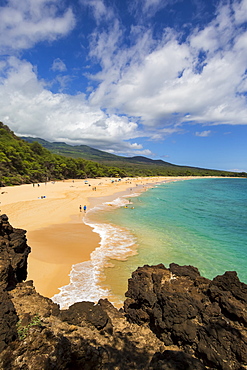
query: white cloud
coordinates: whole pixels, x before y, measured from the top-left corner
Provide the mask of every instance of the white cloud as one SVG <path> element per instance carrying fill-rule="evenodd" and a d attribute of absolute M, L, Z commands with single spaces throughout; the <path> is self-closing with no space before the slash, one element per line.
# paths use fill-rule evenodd
<path fill-rule="evenodd" d="M 136 152 L 134 154 L 132 150 L 130 154 L 129 152 L 129 155 L 134 155 L 132 154 L 136 155 L 141 156 L 139 155 L 144 156 L 150 157 L 155 156 L 154 153 L 152 153 L 149 149 L 145 149 L 145 150 L 134 151 Z"/>
<path fill-rule="evenodd" d="M 160 10 L 181 0 L 132 0 L 129 5 L 130 12 L 135 14 L 136 18 L 137 16 L 140 21 L 140 16 L 143 16 L 143 22 L 146 18 L 150 18 L 152 17 Z"/>
<path fill-rule="evenodd" d="M 165 138 L 173 134 L 178 133 L 183 133 L 183 131 L 180 127 L 176 127 L 176 124 L 175 127 L 168 127 L 159 129 L 157 128 L 154 130 L 156 131 L 152 130 L 151 131 L 147 130 L 148 133 L 149 131 L 149 136 L 150 140 L 155 141 L 163 140 L 165 136 Z"/>
<path fill-rule="evenodd" d="M 238 169 L 234 168 L 236 169 L 229 169 L 229 171 L 234 172 L 239 172 L 237 173 L 245 172 L 246 174 L 246 170 L 242 169 Z"/>
<path fill-rule="evenodd" d="M 236 15 L 229 4 L 219 8 L 215 19 L 202 30 L 197 30 L 182 44 L 177 34 L 170 29 L 166 29 L 162 40 L 158 41 L 153 39 L 150 32 L 142 32 L 142 36 L 137 36 L 135 44 L 128 48 L 120 48 L 120 33 L 116 31 L 113 37 L 112 30 L 96 40 L 93 46 L 101 63 L 102 71 L 97 76 L 100 82 L 99 86 L 91 95 L 91 103 L 109 109 L 114 110 L 139 119 L 144 126 L 158 128 L 191 121 L 210 124 L 247 124 L 247 108 L 246 103 L 247 79 L 245 73 L 246 68 L 247 38 L 244 29 L 239 29 L 235 21 Z M 239 5 L 238 9 L 244 8 Z"/>
<path fill-rule="evenodd" d="M 30 48 L 38 42 L 46 40 L 47 41 L 53 41 L 71 31 L 75 25 L 75 16 L 70 8 L 64 11 L 62 15 L 60 14 L 61 10 L 57 1 L 55 0 L 8 0 L 7 4 L 0 8 L 0 52 L 5 53 L 11 50 L 18 50 Z"/>
<path fill-rule="evenodd" d="M 210 136 L 212 131 L 210 130 L 206 130 L 201 132 L 196 132 L 195 135 L 199 137 L 206 137 Z"/>
<path fill-rule="evenodd" d="M 85 6 L 88 6 L 92 11 L 92 13 L 95 19 L 98 24 L 102 21 L 108 21 L 114 17 L 114 13 L 112 8 L 106 6 L 103 0 L 80 0 L 81 4 Z"/>
<path fill-rule="evenodd" d="M 103 0 L 80 0 L 82 4 L 90 7 L 97 24 L 107 24 L 105 28 L 97 27 L 90 37 L 90 50 L 88 58 L 97 63 L 101 69 L 97 74 L 86 75 L 93 84 L 87 88 L 91 93 L 88 100 L 84 94 L 73 96 L 62 93 L 70 81 L 70 76 L 58 76 L 56 81 L 61 87 L 57 94 L 52 93 L 44 81 L 38 79 L 38 73 L 31 64 L 13 57 L 0 62 L 1 77 L 0 82 L 0 118 L 20 135 L 30 134 L 50 140 L 59 140 L 74 144 L 87 144 L 105 150 L 121 153 L 150 155 L 152 153 L 133 141 L 138 137 L 145 137 L 150 140 L 161 140 L 174 133 L 183 133 L 183 123 L 195 122 L 209 125 L 226 124 L 247 124 L 246 94 L 247 90 L 246 62 L 247 48 L 247 32 L 240 25 L 247 20 L 246 12 L 247 0 L 239 1 L 219 7 L 215 19 L 202 29 L 197 29 L 185 40 L 181 41 L 181 36 L 169 28 L 163 29 L 163 35 L 160 39 L 153 37 L 152 30 L 145 28 L 144 23 L 130 27 L 128 45 L 125 41 L 126 31 L 116 16 L 113 20 L 114 12 Z M 13 51 L 32 47 L 35 43 L 45 40 L 51 41 L 68 33 L 75 26 L 75 18 L 71 9 L 59 9 L 57 0 L 9 0 L 7 6 L 0 8 L 0 41 L 1 49 L 13 48 Z M 142 14 L 154 14 L 157 10 L 172 2 L 156 0 L 142 0 Z M 66 72 L 66 64 L 58 57 L 53 63 L 52 71 Z M 206 137 L 211 134 L 211 130 L 197 131 L 196 136 Z"/>
<path fill-rule="evenodd" d="M 65 63 L 59 58 L 56 58 L 53 62 L 51 69 L 54 71 L 57 71 L 62 72 L 67 70 Z"/>
<path fill-rule="evenodd" d="M 102 70 L 103 68 L 103 73 L 107 70 L 109 74 L 109 69 L 112 67 L 113 63 L 112 59 L 117 50 L 119 45 L 119 41 L 122 35 L 119 23 L 116 19 L 112 25 L 109 31 L 102 31 L 99 33 L 95 33 L 91 35 L 90 45 L 91 49 L 89 55 L 91 58 L 95 58 L 101 62 Z"/>
<path fill-rule="evenodd" d="M 6 63 L 4 73 L 6 77 L 0 85 L 0 97 L 1 101 L 0 110 L 0 119 L 19 135 L 31 135 L 53 141 L 59 140 L 72 144 L 85 144 L 105 150 L 110 148 L 117 152 L 135 152 L 143 149 L 141 145 L 127 143 L 127 140 L 140 136 L 137 130 L 137 124 L 124 116 L 121 117 L 114 114 L 110 115 L 105 113 L 97 107 L 90 106 L 86 100 L 83 94 L 72 96 L 65 94 L 54 94 L 45 88 L 44 82 L 38 80 L 34 69 L 30 63 L 21 61 L 12 56 Z"/>
<path fill-rule="evenodd" d="M 223 50 L 229 50 L 231 47 L 232 37 L 236 36 L 236 30 L 234 22 L 234 18 L 232 15 L 232 10 L 229 5 L 225 5 L 218 8 L 217 15 L 215 19 L 213 19 L 211 23 L 201 30 L 196 29 L 193 33 L 190 38 L 190 45 L 198 50 L 203 50 L 207 52 L 210 57 L 212 55 L 220 49 Z"/>
<path fill-rule="evenodd" d="M 238 24 L 241 24 L 247 21 L 247 0 L 241 0 L 243 1 L 235 2 L 233 3 L 234 15 L 235 19 Z"/>
<path fill-rule="evenodd" d="M 55 84 L 57 83 L 59 87 L 58 90 L 59 94 L 61 92 L 65 92 L 67 88 L 68 88 L 70 83 L 72 79 L 70 76 L 63 76 L 60 75 L 56 76 L 56 77 L 53 82 Z"/>

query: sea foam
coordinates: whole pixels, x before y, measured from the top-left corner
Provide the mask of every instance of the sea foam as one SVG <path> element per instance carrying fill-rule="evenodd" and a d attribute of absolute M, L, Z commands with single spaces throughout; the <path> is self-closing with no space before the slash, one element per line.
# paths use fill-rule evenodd
<path fill-rule="evenodd" d="M 94 232 L 98 233 L 101 239 L 100 244 L 90 255 L 90 260 L 73 265 L 70 274 L 70 284 L 59 288 L 60 292 L 52 297 L 52 300 L 59 305 L 61 309 L 65 309 L 77 302 L 86 301 L 98 302 L 99 299 L 107 298 L 112 301 L 111 293 L 109 287 L 104 286 L 104 269 L 111 266 L 111 259 L 125 260 L 129 256 L 136 254 L 135 247 L 136 241 L 133 235 L 126 229 L 111 224 L 92 221 L 94 215 L 101 211 L 106 212 L 107 210 L 122 207 L 131 202 L 124 197 L 118 198 L 111 202 L 105 203 L 90 210 L 83 220 L 85 224 L 91 226 Z M 139 195 L 137 194 L 131 194 L 131 197 Z"/>

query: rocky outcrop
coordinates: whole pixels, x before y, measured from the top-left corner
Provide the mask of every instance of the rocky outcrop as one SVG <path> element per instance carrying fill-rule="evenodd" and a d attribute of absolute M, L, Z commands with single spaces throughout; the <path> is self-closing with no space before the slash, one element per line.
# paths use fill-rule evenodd
<path fill-rule="evenodd" d="M 87 322 L 91 324 L 99 330 L 103 330 L 112 333 L 113 331 L 113 326 L 110 318 L 106 311 L 101 306 L 103 301 L 101 301 L 96 305 L 92 302 L 79 302 L 74 304 L 66 310 L 62 310 L 60 314 L 61 321 L 67 322 L 72 325 L 81 326 L 82 323 Z"/>
<path fill-rule="evenodd" d="M 14 305 L 9 296 L 8 292 L 2 291 L 0 291 L 0 354 L 3 350 L 3 349 L 7 347 L 7 345 L 17 339 L 17 329 L 16 325 L 18 321 L 18 319 Z"/>
<path fill-rule="evenodd" d="M 16 229 L 11 226 L 8 221 L 8 218 L 5 214 L 0 217 L 0 289 L 8 290 L 14 288 L 18 282 L 21 282 L 27 278 L 27 259 L 30 252 L 30 248 L 27 244 L 26 235 L 26 231 L 21 229 Z"/>
<path fill-rule="evenodd" d="M 123 312 L 119 312 L 108 300 L 100 300 L 97 305 L 90 302 L 76 303 L 67 310 L 60 310 L 57 304 L 37 293 L 31 281 L 23 282 L 27 275 L 27 256 L 30 250 L 26 243 L 25 231 L 14 229 L 8 222 L 7 216 L 3 215 L 0 219 L 0 247 L 1 251 L 0 276 L 1 280 L 0 299 L 0 370 L 58 370 L 69 369 L 73 370 L 122 369 L 147 369 L 155 353 L 164 351 L 165 346 L 148 327 L 141 327 L 127 321 Z"/>
<path fill-rule="evenodd" d="M 15 229 L 9 224 L 7 215 L 2 215 L 0 218 L 0 352 L 11 342 L 17 339 L 17 330 L 16 326 L 18 319 L 15 308 L 8 291 L 16 286 L 18 282 L 25 280 L 27 276 L 27 259 L 30 249 L 27 245 L 26 241 L 25 230 Z"/>
<path fill-rule="evenodd" d="M 60 310 L 57 304 L 37 293 L 31 281 L 23 282 L 26 277 L 27 256 L 30 250 L 26 243 L 25 231 L 14 229 L 9 225 L 7 216 L 1 216 L 0 221 L 0 245 L 1 253 L 0 274 L 1 280 L 0 299 L 0 370 L 7 370 L 116 370 L 201 370 L 205 369 L 240 370 L 247 369 L 246 343 L 246 304 L 247 286 L 239 281 L 235 272 L 228 272 L 211 281 L 200 276 L 196 268 L 189 266 L 180 266 L 173 264 L 168 269 L 161 265 L 138 268 L 133 274 L 130 280 L 124 309 L 118 310 L 107 300 L 101 300 L 96 304 L 89 302 L 76 303 L 66 310 Z"/>
<path fill-rule="evenodd" d="M 239 281 L 236 272 L 226 272 L 223 276 L 218 276 L 211 281 L 202 277 L 196 268 L 189 266 L 179 266 L 171 263 L 169 270 L 162 265 L 141 267 L 136 270 L 129 281 L 129 288 L 125 296 L 129 297 L 125 302 L 124 308 L 129 320 L 140 325 L 146 324 L 166 345 L 176 345 L 187 354 L 193 355 L 210 368 L 222 369 L 226 370 L 247 368 L 247 285 Z"/>
<path fill-rule="evenodd" d="M 73 305 L 67 310 L 58 310 L 57 305 L 37 293 L 31 284 L 28 282 L 20 284 L 10 292 L 19 320 L 18 331 L 21 335 L 19 340 L 13 341 L 0 355 L 0 369 L 7 370 L 27 369 L 32 370 L 69 369 L 74 370 L 121 369 L 125 370 L 132 369 L 147 369 L 156 352 L 164 352 L 165 346 L 148 327 L 140 328 L 137 324 L 129 323 L 123 314 L 115 308 L 106 300 L 101 300 L 95 305 L 89 301 Z M 31 304 L 27 305 L 30 300 Z"/>

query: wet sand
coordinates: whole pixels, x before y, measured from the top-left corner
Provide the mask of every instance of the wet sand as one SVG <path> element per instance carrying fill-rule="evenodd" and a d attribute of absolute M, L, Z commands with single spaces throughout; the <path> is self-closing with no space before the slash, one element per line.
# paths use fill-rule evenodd
<path fill-rule="evenodd" d="M 56 182 L 41 183 L 40 186 L 31 184 L 1 188 L 0 195 L 0 202 L 1 214 L 7 214 L 10 223 L 13 227 L 27 230 L 27 238 L 31 251 L 28 261 L 28 280 L 33 280 L 37 291 L 44 296 L 50 297 L 59 292 L 59 287 L 69 284 L 69 275 L 72 265 L 89 260 L 90 254 L 98 245 L 100 241 L 99 235 L 93 232 L 91 228 L 83 223 L 84 214 L 83 210 L 84 204 L 88 209 L 108 199 L 114 199 L 118 193 L 130 194 L 135 191 L 143 191 L 147 186 L 151 186 L 158 182 L 165 181 L 167 178 L 142 178 L 115 180 L 111 178 L 101 178 L 103 179 L 69 180 Z M 167 181 L 173 181 L 170 177 Z M 82 213 L 79 208 L 81 204 Z"/>

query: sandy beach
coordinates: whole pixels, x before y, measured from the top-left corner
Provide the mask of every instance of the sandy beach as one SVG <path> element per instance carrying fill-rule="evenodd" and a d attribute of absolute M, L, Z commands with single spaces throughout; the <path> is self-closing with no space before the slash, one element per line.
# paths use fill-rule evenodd
<path fill-rule="evenodd" d="M 89 209 L 110 197 L 112 200 L 117 193 L 130 194 L 134 191 L 140 192 L 158 182 L 177 180 L 173 178 L 163 178 L 146 178 L 124 179 L 120 180 L 108 178 L 81 180 L 70 180 L 37 184 L 31 184 L 1 188 L 0 195 L 0 204 L 1 214 L 7 214 L 10 223 L 13 227 L 27 230 L 27 238 L 31 251 L 28 261 L 28 280 L 33 280 L 37 291 L 44 296 L 50 297 L 59 292 L 58 288 L 69 283 L 69 275 L 72 265 L 90 260 L 90 254 L 98 245 L 100 241 L 99 235 L 93 232 L 91 228 L 83 223 L 84 211 L 84 204 Z M 186 178 L 178 178 L 181 180 Z"/>

